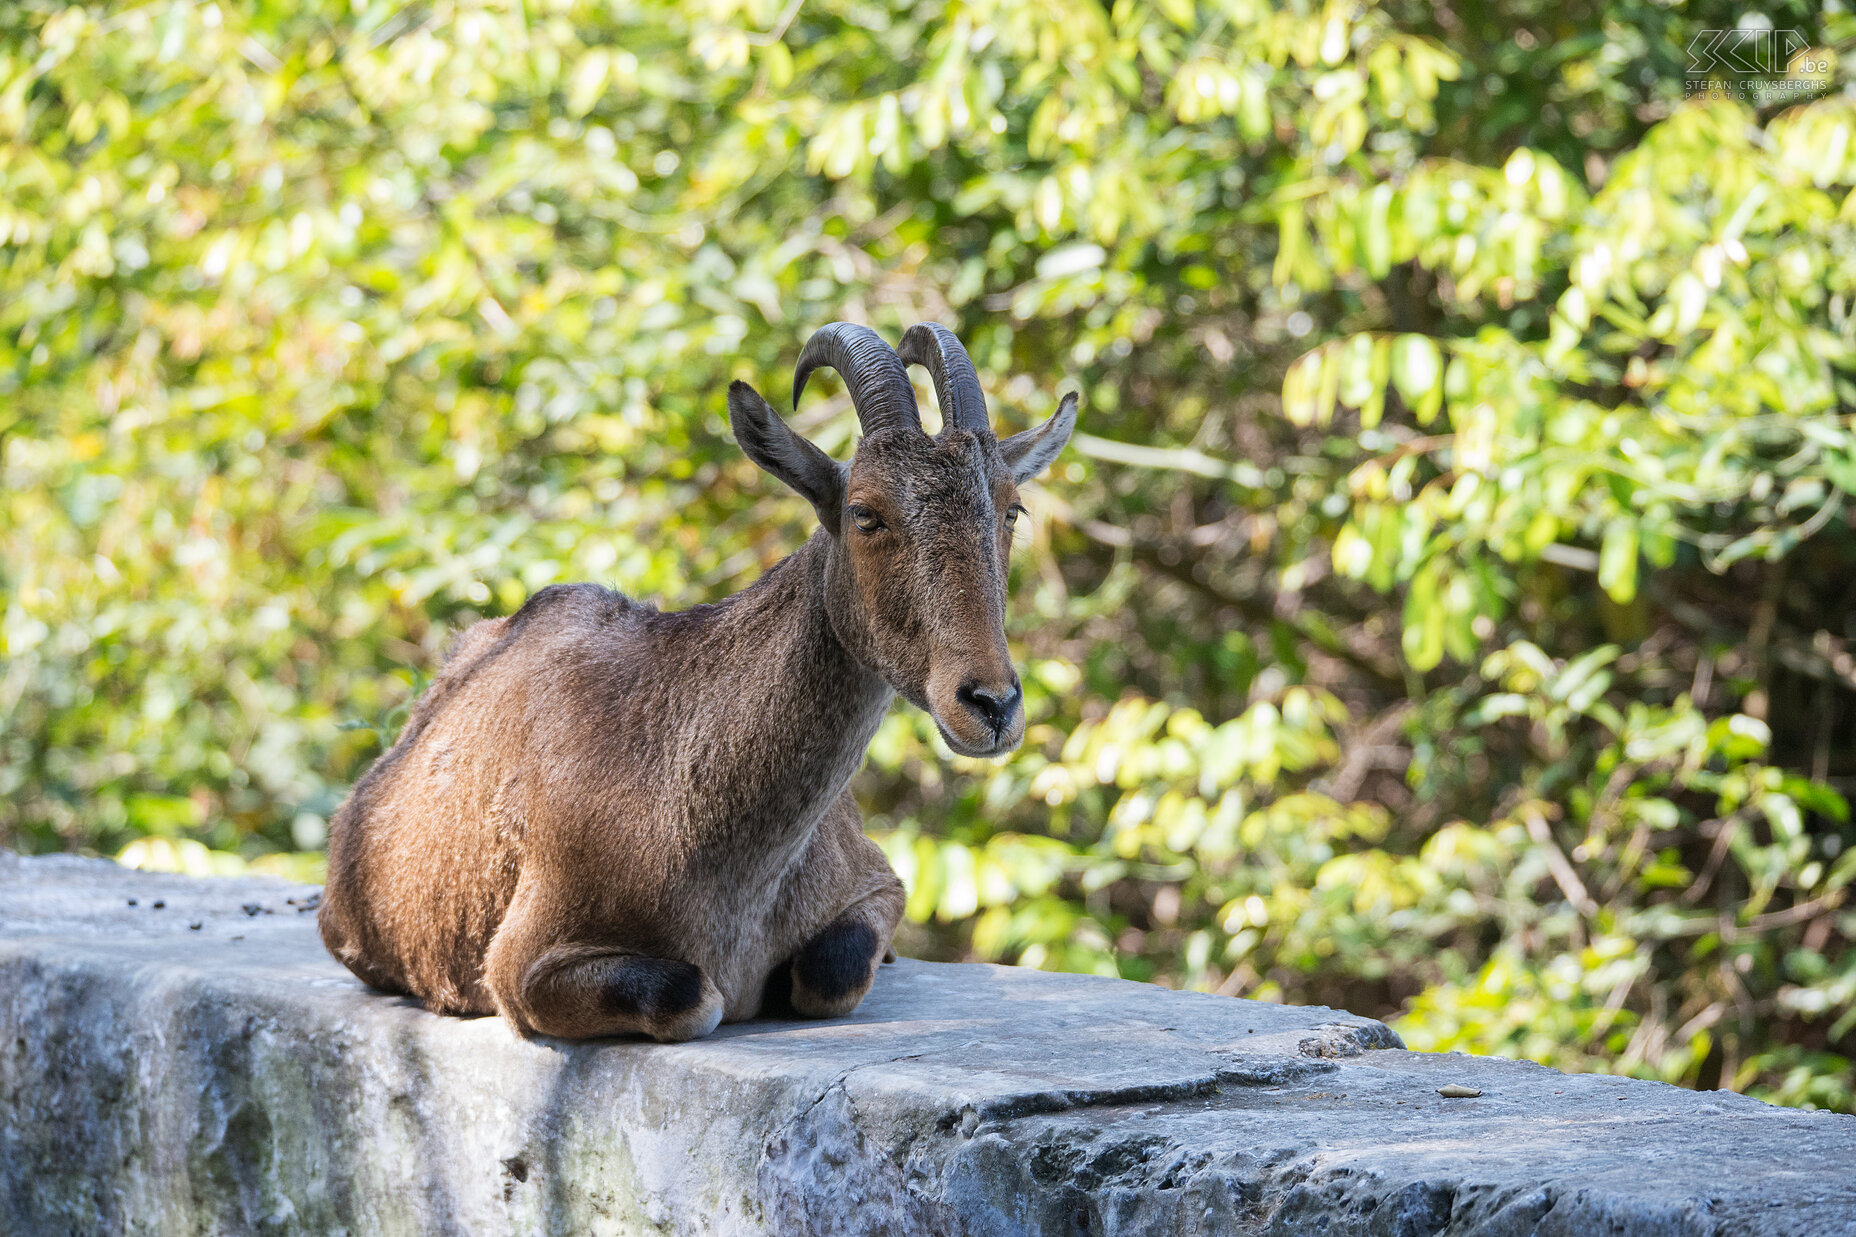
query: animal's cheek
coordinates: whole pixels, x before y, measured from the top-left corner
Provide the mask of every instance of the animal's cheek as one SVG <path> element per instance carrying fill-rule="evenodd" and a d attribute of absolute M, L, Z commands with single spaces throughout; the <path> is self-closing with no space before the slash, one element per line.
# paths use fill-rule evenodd
<path fill-rule="evenodd" d="M 853 576 L 861 589 L 867 592 L 881 588 L 895 577 L 898 557 L 893 536 L 883 535 L 854 534 L 855 538 L 849 548 Z"/>
<path fill-rule="evenodd" d="M 911 584 L 910 565 L 905 556 L 893 546 L 873 546 L 854 562 L 855 579 L 866 606 L 873 614 L 888 618 L 898 618 L 912 611 L 916 603 L 915 591 Z"/>
<path fill-rule="evenodd" d="M 872 609 L 886 630 L 905 640 L 912 642 L 917 639 L 925 628 L 924 615 L 914 603 L 907 590 L 892 582 L 888 587 L 880 589 Z"/>

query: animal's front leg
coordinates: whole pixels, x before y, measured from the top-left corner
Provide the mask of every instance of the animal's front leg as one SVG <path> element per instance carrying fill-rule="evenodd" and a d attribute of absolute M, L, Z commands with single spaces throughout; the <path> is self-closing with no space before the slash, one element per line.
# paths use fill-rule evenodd
<path fill-rule="evenodd" d="M 799 950 L 790 963 L 788 999 L 794 1011 L 802 1016 L 824 1018 L 844 1015 L 856 1008 L 870 988 L 878 965 L 889 956 L 890 941 L 905 902 L 899 885 L 885 887 L 848 907 Z"/>
<path fill-rule="evenodd" d="M 700 968 L 686 961 L 628 953 L 603 947 L 564 945 L 546 951 L 527 967 L 520 984 L 524 1020 L 536 1032 L 571 1039 L 641 1033 L 666 1043 L 706 1037 L 722 1019 L 723 996 Z"/>

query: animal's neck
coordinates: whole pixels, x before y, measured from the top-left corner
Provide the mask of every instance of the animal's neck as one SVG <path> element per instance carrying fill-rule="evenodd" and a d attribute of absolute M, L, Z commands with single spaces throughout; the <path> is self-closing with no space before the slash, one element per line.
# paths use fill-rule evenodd
<path fill-rule="evenodd" d="M 835 635 L 827 606 L 827 561 L 831 548 L 829 534 L 822 530 L 755 584 L 728 603 L 732 642 L 745 656 L 738 681 L 716 685 L 734 698 L 736 715 L 755 717 L 763 729 L 756 747 L 774 756 L 766 772 L 803 798 L 835 799 L 858 765 L 895 693 L 881 677 L 860 663 Z"/>
<path fill-rule="evenodd" d="M 859 711 L 875 700 L 886 706 L 895 693 L 880 676 L 857 660 L 836 635 L 829 610 L 827 575 L 832 543 L 829 533 L 819 530 L 798 550 L 773 569 L 779 627 L 793 634 L 790 650 L 812 673 L 786 676 L 782 684 L 795 692 L 792 703 L 808 705 L 828 714 L 843 706 Z"/>

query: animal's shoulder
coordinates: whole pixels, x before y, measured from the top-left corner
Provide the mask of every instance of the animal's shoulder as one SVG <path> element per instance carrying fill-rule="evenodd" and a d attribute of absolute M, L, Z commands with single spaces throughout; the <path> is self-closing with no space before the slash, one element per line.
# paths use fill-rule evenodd
<path fill-rule="evenodd" d="M 614 590 L 593 583 L 552 584 L 535 592 L 509 619 L 511 635 L 532 627 L 571 627 L 585 624 L 602 625 L 631 617 L 644 608 Z"/>
<path fill-rule="evenodd" d="M 443 678 L 469 673 L 475 665 L 520 644 L 546 643 L 550 637 L 582 635 L 594 631 L 626 626 L 646 610 L 615 591 L 590 583 L 550 585 L 532 594 L 513 615 L 479 621 L 457 634 L 445 656 Z"/>

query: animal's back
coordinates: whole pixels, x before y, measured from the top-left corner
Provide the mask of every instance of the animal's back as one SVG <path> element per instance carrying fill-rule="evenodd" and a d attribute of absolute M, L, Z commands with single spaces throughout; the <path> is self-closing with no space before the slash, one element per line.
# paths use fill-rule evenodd
<path fill-rule="evenodd" d="M 356 785 L 331 823 L 328 880 L 318 922 L 330 949 L 370 985 L 417 995 L 435 1009 L 451 1012 L 495 1012 L 482 976 L 483 957 L 515 891 L 522 866 L 524 833 L 544 787 L 536 784 L 532 746 L 540 739 L 536 720 L 558 702 L 559 646 L 601 631 L 612 637 L 636 608 L 618 594 L 590 584 L 541 589 L 514 616 L 475 623 L 457 639 L 439 674 L 411 711 L 397 741 Z"/>

